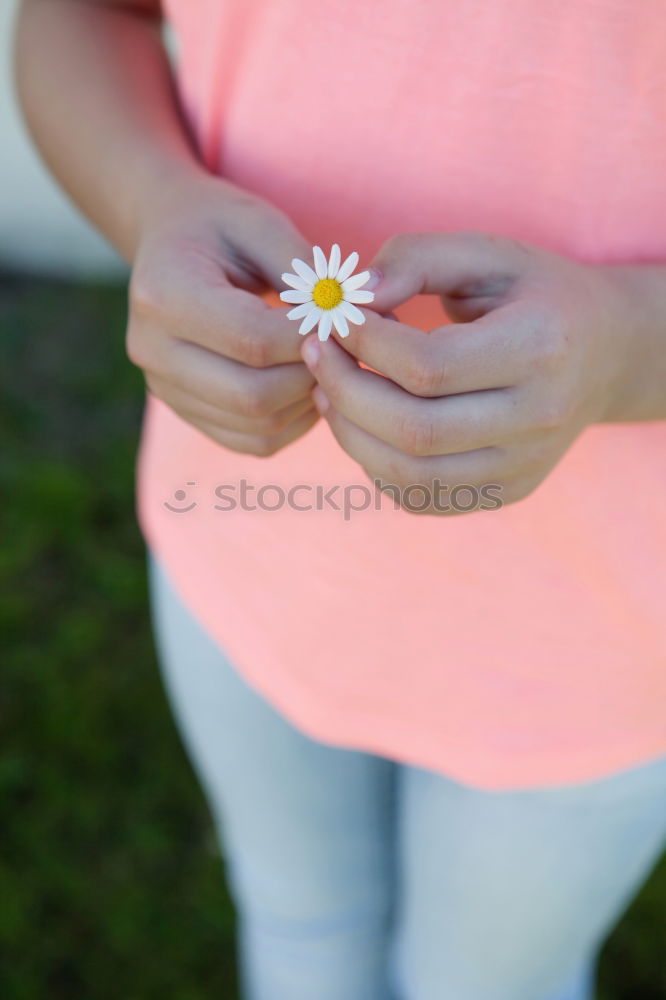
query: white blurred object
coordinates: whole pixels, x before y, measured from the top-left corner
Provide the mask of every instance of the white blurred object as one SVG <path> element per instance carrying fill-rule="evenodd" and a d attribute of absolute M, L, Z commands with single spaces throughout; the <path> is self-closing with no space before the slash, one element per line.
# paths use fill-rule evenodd
<path fill-rule="evenodd" d="M 64 276 L 111 277 L 126 274 L 126 266 L 114 249 L 104 240 L 75 208 L 53 180 L 36 153 L 16 105 L 11 66 L 11 49 L 16 0 L 0 0 L 0 270 L 12 269 L 45 272 Z"/>

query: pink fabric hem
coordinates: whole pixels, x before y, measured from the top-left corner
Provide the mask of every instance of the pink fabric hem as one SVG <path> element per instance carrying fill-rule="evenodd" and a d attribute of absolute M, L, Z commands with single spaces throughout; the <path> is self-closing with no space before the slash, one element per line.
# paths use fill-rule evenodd
<path fill-rule="evenodd" d="M 347 718 L 344 741 L 339 738 L 339 719 L 346 715 L 344 705 L 329 703 L 323 712 L 320 699 L 309 698 L 304 688 L 295 685 L 287 688 L 283 672 L 271 668 L 272 655 L 243 607 L 237 604 L 232 610 L 235 634 L 244 636 L 242 647 L 213 620 L 204 620 L 197 610 L 199 606 L 197 584 L 191 577 L 183 577 L 152 535 L 138 508 L 139 520 L 148 548 L 164 568 L 175 591 L 200 625 L 222 649 L 243 679 L 289 722 L 312 739 L 335 746 L 375 754 L 410 765 L 431 770 L 473 787 L 495 792 L 565 785 L 576 785 L 608 778 L 619 772 L 650 763 L 666 754 L 665 741 L 649 741 L 571 753 L 556 748 L 551 752 L 537 751 L 528 758 L 502 751 L 500 760 L 495 759 L 491 751 L 481 755 L 478 746 L 438 738 L 436 747 L 427 732 L 417 733 L 409 719 L 392 718 L 387 727 L 384 708 L 378 713 L 380 720 L 391 732 L 391 746 L 369 737 L 356 716 Z M 271 675 L 280 679 L 274 687 L 265 682 Z M 444 771 L 440 762 L 444 757 L 449 764 Z M 369 728 L 374 729 L 372 717 L 368 716 Z"/>

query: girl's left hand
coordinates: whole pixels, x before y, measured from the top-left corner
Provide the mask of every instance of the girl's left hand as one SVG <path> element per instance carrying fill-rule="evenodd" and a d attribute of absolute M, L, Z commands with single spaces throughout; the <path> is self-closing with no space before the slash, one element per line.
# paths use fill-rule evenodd
<path fill-rule="evenodd" d="M 302 346 L 303 358 L 318 382 L 312 396 L 340 445 L 380 486 L 420 486 L 432 493 L 437 480 L 446 489 L 462 484 L 480 489 L 490 483 L 500 487 L 503 505 L 527 497 L 541 483 L 586 425 L 633 418 L 628 373 L 636 374 L 632 351 L 640 308 L 631 268 L 582 263 L 515 240 L 474 231 L 454 233 L 420 233 L 392 236 L 370 264 L 382 273 L 371 308 L 365 308 L 366 323 L 353 327 L 345 343 L 308 337 Z M 416 294 L 437 294 L 452 322 L 426 332 L 382 316 Z M 419 513 L 455 513 L 448 504 L 432 503 L 422 509 L 419 501 Z"/>

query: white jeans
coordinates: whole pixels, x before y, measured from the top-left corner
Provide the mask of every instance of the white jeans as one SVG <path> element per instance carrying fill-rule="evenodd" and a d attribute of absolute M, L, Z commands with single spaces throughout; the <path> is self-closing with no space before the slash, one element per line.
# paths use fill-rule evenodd
<path fill-rule="evenodd" d="M 593 783 L 497 794 L 468 787 L 439 774 L 367 753 L 316 742 L 292 726 L 242 679 L 224 654 L 183 605 L 153 558 L 149 564 L 154 630 L 165 686 L 185 745 L 206 794 L 216 826 L 238 920 L 238 953 L 244 1000 L 591 1000 L 598 948 L 658 860 L 666 840 L 666 757 Z"/>

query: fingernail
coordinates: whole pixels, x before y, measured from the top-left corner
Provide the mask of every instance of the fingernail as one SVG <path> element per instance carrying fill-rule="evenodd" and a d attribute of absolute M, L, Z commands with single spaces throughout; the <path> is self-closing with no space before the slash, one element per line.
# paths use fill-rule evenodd
<path fill-rule="evenodd" d="M 376 268 L 373 267 L 369 268 L 370 276 L 366 283 L 362 286 L 364 290 L 372 290 L 376 288 L 384 277 L 382 272 Z"/>
<path fill-rule="evenodd" d="M 323 391 L 320 386 L 315 386 L 312 391 L 312 394 L 315 405 L 319 413 L 322 414 L 330 407 L 330 401 Z"/>
<path fill-rule="evenodd" d="M 315 366 L 319 360 L 320 356 L 320 347 L 315 338 L 310 338 L 303 343 L 302 350 L 302 356 L 307 366 L 311 368 Z"/>

